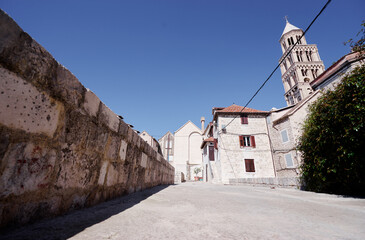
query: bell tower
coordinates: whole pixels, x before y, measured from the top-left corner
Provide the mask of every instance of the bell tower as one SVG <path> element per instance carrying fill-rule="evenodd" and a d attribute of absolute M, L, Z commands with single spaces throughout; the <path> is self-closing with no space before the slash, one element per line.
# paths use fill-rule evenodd
<path fill-rule="evenodd" d="M 285 98 L 288 106 L 293 105 L 299 102 L 304 98 L 310 95 L 313 91 L 309 83 L 318 77 L 325 69 L 324 65 L 320 58 L 316 44 L 308 44 L 304 36 L 300 39 L 304 31 L 289 23 L 286 17 L 286 25 L 279 41 L 282 49 L 283 54 L 279 61 L 281 61 L 296 42 L 299 41 L 288 56 L 283 61 L 280 66 L 285 93 Z"/>

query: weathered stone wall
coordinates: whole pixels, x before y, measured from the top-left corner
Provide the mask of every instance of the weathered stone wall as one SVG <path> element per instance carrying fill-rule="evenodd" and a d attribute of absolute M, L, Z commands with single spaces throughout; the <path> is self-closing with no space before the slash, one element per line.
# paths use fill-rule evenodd
<path fill-rule="evenodd" d="M 41 46 L 26 33 L 5 13 L 0 10 L 0 226 L 25 223 L 40 218 L 57 215 L 73 209 L 92 205 L 114 197 L 162 184 L 174 184 L 174 168 L 145 142 L 99 99 L 96 95 L 86 88 L 65 68 L 61 65 Z"/>

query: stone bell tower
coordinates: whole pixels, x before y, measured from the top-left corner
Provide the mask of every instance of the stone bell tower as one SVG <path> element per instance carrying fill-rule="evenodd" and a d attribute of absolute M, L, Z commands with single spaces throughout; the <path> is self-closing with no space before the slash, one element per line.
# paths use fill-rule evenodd
<path fill-rule="evenodd" d="M 319 76 L 325 69 L 324 65 L 320 58 L 316 44 L 307 44 L 305 37 L 304 35 L 291 52 L 280 65 L 282 75 L 282 79 L 285 91 L 285 98 L 288 106 L 293 105 L 299 102 L 304 98 L 311 94 L 313 91 L 309 83 Z M 303 30 L 296 27 L 288 22 L 286 17 L 286 25 L 279 41 L 282 49 L 283 54 L 279 61 L 280 62 L 291 48 L 299 39 L 302 34 L 303 36 Z"/>

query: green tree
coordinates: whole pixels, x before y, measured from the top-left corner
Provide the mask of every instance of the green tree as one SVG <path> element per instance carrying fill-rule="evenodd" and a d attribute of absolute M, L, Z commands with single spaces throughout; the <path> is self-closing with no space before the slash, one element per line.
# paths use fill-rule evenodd
<path fill-rule="evenodd" d="M 309 114 L 304 124 L 303 133 L 300 139 L 298 147 L 302 154 L 303 161 L 301 167 L 301 179 L 305 189 L 311 191 L 332 193 L 350 195 L 358 195 L 365 196 L 365 85 L 365 64 L 353 70 L 349 75 L 344 76 L 343 81 L 338 85 L 334 91 L 329 91 L 325 93 L 313 104 L 309 107 Z"/>

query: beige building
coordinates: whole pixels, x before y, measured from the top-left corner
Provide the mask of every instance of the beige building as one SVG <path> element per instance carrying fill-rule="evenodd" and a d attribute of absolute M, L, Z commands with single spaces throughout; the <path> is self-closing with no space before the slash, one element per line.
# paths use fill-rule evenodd
<path fill-rule="evenodd" d="M 189 120 L 189 121 L 177 130 L 174 134 L 174 159 L 171 163 L 175 168 L 175 172 L 179 174 L 179 172 L 183 173 L 185 180 L 194 180 L 194 168 L 201 168 L 202 161 L 202 157 L 200 149 L 200 146 L 202 142 L 202 130 Z M 199 172 L 198 176 L 201 177 L 203 173 Z"/>

